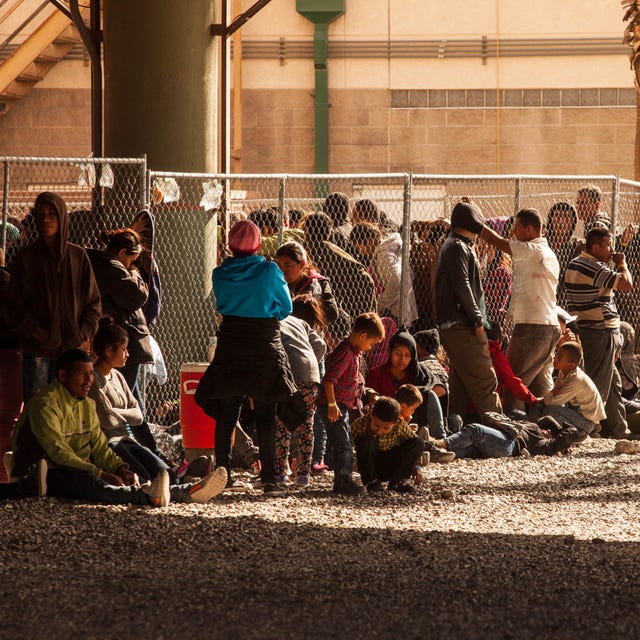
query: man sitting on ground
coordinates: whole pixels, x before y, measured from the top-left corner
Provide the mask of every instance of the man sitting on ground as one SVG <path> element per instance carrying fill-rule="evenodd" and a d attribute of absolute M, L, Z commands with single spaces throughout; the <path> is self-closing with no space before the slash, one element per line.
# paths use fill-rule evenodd
<path fill-rule="evenodd" d="M 45 458 L 49 466 L 46 483 L 42 482 L 42 493 L 56 498 L 85 500 L 110 504 L 131 504 L 165 506 L 171 501 L 204 503 L 222 491 L 226 483 L 226 471 L 219 469 L 197 483 L 170 486 L 167 470 L 161 470 L 148 488 L 136 488 L 136 476 L 108 445 L 107 439 L 101 429 L 94 401 L 87 397 L 94 378 L 92 362 L 88 354 L 81 349 L 70 349 L 61 355 L 57 362 L 56 379 L 36 394 L 26 405 L 16 427 L 13 438 L 13 456 L 9 456 L 11 476 L 19 478 L 27 475 L 33 466 L 42 466 L 41 459 Z"/>

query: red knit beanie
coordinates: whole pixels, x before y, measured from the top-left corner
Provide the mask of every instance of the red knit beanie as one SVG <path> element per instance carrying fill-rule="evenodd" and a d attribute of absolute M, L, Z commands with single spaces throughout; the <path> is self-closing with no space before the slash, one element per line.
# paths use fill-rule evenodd
<path fill-rule="evenodd" d="M 229 232 L 228 245 L 231 252 L 235 255 L 250 255 L 254 254 L 260 249 L 261 243 L 261 233 L 258 227 L 252 222 L 248 220 L 242 220 L 235 223 Z"/>

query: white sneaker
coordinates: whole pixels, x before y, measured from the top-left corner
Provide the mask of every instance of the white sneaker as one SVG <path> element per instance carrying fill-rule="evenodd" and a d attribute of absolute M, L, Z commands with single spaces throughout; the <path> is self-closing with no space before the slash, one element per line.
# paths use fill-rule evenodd
<path fill-rule="evenodd" d="M 170 501 L 170 480 L 168 472 L 164 469 L 159 471 L 154 479 L 145 491 L 147 494 L 150 504 L 155 507 L 165 507 L 169 505 Z"/>
<path fill-rule="evenodd" d="M 223 491 L 227 482 L 227 470 L 223 467 L 218 467 L 216 470 L 189 488 L 188 492 L 189 498 L 189 502 L 198 503 L 205 503 Z"/>

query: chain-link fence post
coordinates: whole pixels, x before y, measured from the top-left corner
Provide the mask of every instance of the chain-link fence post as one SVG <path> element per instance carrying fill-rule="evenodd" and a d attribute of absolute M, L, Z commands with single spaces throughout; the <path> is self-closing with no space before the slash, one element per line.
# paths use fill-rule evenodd
<path fill-rule="evenodd" d="M 611 215 L 611 229 L 614 237 L 617 235 L 618 227 L 619 195 L 620 191 L 620 180 L 619 176 L 613 177 L 612 192 Z"/>
<path fill-rule="evenodd" d="M 9 162 L 5 159 L 3 170 L 3 192 L 2 215 L 3 224 L 2 235 L 2 247 L 3 255 L 6 251 L 7 225 L 9 189 Z"/>
<path fill-rule="evenodd" d="M 150 180 L 147 163 L 147 156 L 145 153 L 142 157 L 143 161 L 140 167 L 140 211 L 150 206 L 151 201 Z"/>
<path fill-rule="evenodd" d="M 278 208 L 279 221 L 278 226 L 278 247 L 282 245 L 283 241 L 284 228 L 285 224 L 285 207 L 286 185 L 286 176 L 282 176 L 279 183 L 279 195 L 278 199 L 279 203 Z"/>
<path fill-rule="evenodd" d="M 411 281 L 410 255 L 411 247 L 411 213 L 412 191 L 412 174 L 408 173 L 405 178 L 403 197 L 402 246 L 400 292 L 400 315 L 399 320 L 401 325 L 405 324 L 407 319 L 407 303 Z"/>
<path fill-rule="evenodd" d="M 521 176 L 515 179 L 514 192 L 514 211 L 513 215 L 516 215 L 520 209 L 521 192 L 522 180 Z"/>

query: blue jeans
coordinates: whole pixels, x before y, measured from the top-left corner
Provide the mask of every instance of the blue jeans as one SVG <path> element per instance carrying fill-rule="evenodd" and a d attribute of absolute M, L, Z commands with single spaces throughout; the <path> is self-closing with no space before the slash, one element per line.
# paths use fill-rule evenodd
<path fill-rule="evenodd" d="M 327 415 L 328 409 L 328 405 L 320 405 L 317 407 L 316 416 L 326 430 L 328 441 L 332 448 L 332 454 L 334 473 L 335 478 L 343 477 L 351 477 L 353 465 L 353 448 L 349 424 L 349 410 L 347 406 L 338 402 L 338 407 L 342 413 L 339 419 L 335 422 L 330 422 Z"/>
<path fill-rule="evenodd" d="M 23 350 L 23 399 L 25 403 L 40 389 L 46 386 L 56 376 L 56 359 L 40 356 L 26 350 Z"/>
<path fill-rule="evenodd" d="M 138 475 L 141 483 L 145 483 L 154 479 L 160 470 L 168 470 L 171 483 L 177 483 L 177 477 L 171 468 L 148 448 L 135 441 L 126 439 L 110 446 L 122 460 L 129 465 L 129 469 Z"/>
<path fill-rule="evenodd" d="M 584 417 L 581 413 L 569 406 L 545 406 L 541 404 L 537 404 L 530 408 L 529 416 L 537 419 L 543 416 L 550 416 L 557 420 L 562 427 L 563 422 L 567 422 L 588 434 L 592 432 L 597 425 Z"/>
<path fill-rule="evenodd" d="M 445 438 L 448 450 L 455 452 L 458 458 L 490 458 L 509 457 L 513 455 L 515 441 L 500 431 L 477 423 L 472 423 L 463 427 L 460 431 Z"/>
<path fill-rule="evenodd" d="M 429 430 L 430 436 L 439 439 L 443 438 L 447 435 L 445 430 L 444 419 L 440 402 L 435 392 L 429 391 L 426 395 L 427 424 Z"/>

